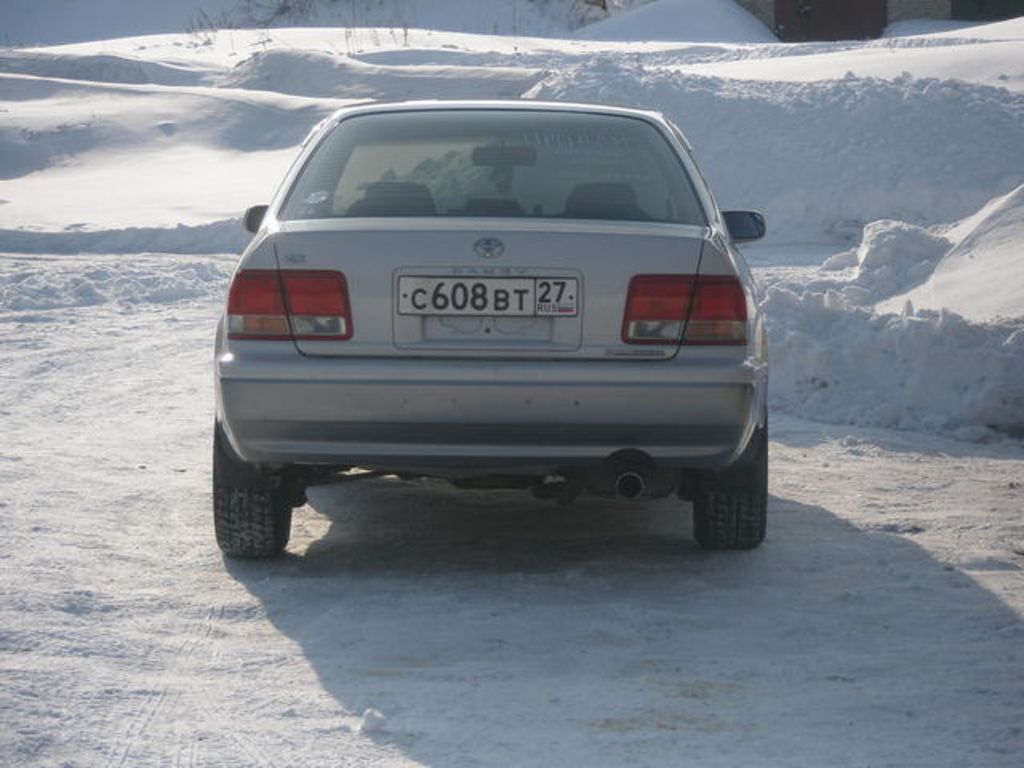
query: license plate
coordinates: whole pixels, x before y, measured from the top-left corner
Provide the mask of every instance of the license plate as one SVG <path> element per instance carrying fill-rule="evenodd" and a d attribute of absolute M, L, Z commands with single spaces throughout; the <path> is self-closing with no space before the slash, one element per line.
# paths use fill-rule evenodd
<path fill-rule="evenodd" d="M 398 279 L 398 313 L 404 315 L 510 316 L 576 316 L 578 303 L 578 283 L 576 278 L 502 278 L 422 277 L 403 276 Z"/>

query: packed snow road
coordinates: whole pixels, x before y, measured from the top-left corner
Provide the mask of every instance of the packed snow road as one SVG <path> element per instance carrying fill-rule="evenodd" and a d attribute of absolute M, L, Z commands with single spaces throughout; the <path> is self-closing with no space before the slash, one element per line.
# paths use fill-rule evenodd
<path fill-rule="evenodd" d="M 210 361 L 212 330 L 234 256 L 24 256 L 0 256 L 0 363 L 5 440 L 0 451 L 0 584 L 0 756 L 10 766 L 665 765 L 737 766 L 1012 766 L 1020 764 L 1023 660 L 1024 452 L 1012 443 L 973 444 L 909 433 L 827 426 L 774 415 L 769 540 L 755 552 L 708 555 L 692 543 L 686 505 L 673 500 L 643 506 L 584 498 L 568 509 L 510 492 L 455 492 L 445 484 L 378 478 L 318 489 L 300 512 L 287 558 L 271 563 L 226 563 L 214 546 L 209 513 Z"/>

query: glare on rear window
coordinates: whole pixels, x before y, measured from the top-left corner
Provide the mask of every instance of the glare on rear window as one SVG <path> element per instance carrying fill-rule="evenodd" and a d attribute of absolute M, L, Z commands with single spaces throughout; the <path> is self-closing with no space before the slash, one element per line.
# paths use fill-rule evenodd
<path fill-rule="evenodd" d="M 630 117 L 569 112 L 486 110 L 446 110 L 370 114 L 345 119 L 320 143 L 293 184 L 281 215 L 284 220 L 352 217 L 423 216 L 482 216 L 647 221 L 702 225 L 707 221 L 686 170 L 660 131 L 645 120 Z"/>

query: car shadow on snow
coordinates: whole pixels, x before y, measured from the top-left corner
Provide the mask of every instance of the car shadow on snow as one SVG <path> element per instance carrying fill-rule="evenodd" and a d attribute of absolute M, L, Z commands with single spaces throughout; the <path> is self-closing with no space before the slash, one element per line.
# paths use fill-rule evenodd
<path fill-rule="evenodd" d="M 382 478 L 313 490 L 310 508 L 298 511 L 291 555 L 277 563 L 228 563 L 229 572 L 260 600 L 270 621 L 299 647 L 350 728 L 383 748 L 431 766 L 514 765 L 518 766 L 721 765 L 1014 765 L 1022 739 L 1020 724 L 1024 687 L 1020 668 L 1024 635 L 1020 617 L 962 573 L 941 564 L 904 536 L 861 531 L 821 508 L 772 497 L 768 540 L 759 551 L 705 554 L 692 543 L 687 505 L 674 499 L 641 505 L 585 498 L 566 508 L 511 492 L 456 492 L 444 483 Z"/>

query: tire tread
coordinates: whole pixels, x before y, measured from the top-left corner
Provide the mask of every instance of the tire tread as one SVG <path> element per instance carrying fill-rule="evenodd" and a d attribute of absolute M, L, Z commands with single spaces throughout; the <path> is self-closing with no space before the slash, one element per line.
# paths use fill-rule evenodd
<path fill-rule="evenodd" d="M 290 536 L 292 509 L 283 490 L 267 482 L 267 477 L 229 454 L 218 427 L 215 431 L 213 458 L 213 520 L 217 544 L 226 557 L 251 559 L 272 557 L 283 553 Z"/>
<path fill-rule="evenodd" d="M 694 537 L 702 548 L 708 550 L 740 550 L 756 548 L 765 540 L 767 526 L 768 470 L 768 452 L 767 427 L 766 423 L 752 439 L 746 459 L 738 470 L 733 471 L 731 478 L 698 491 L 693 502 L 693 524 Z"/>

